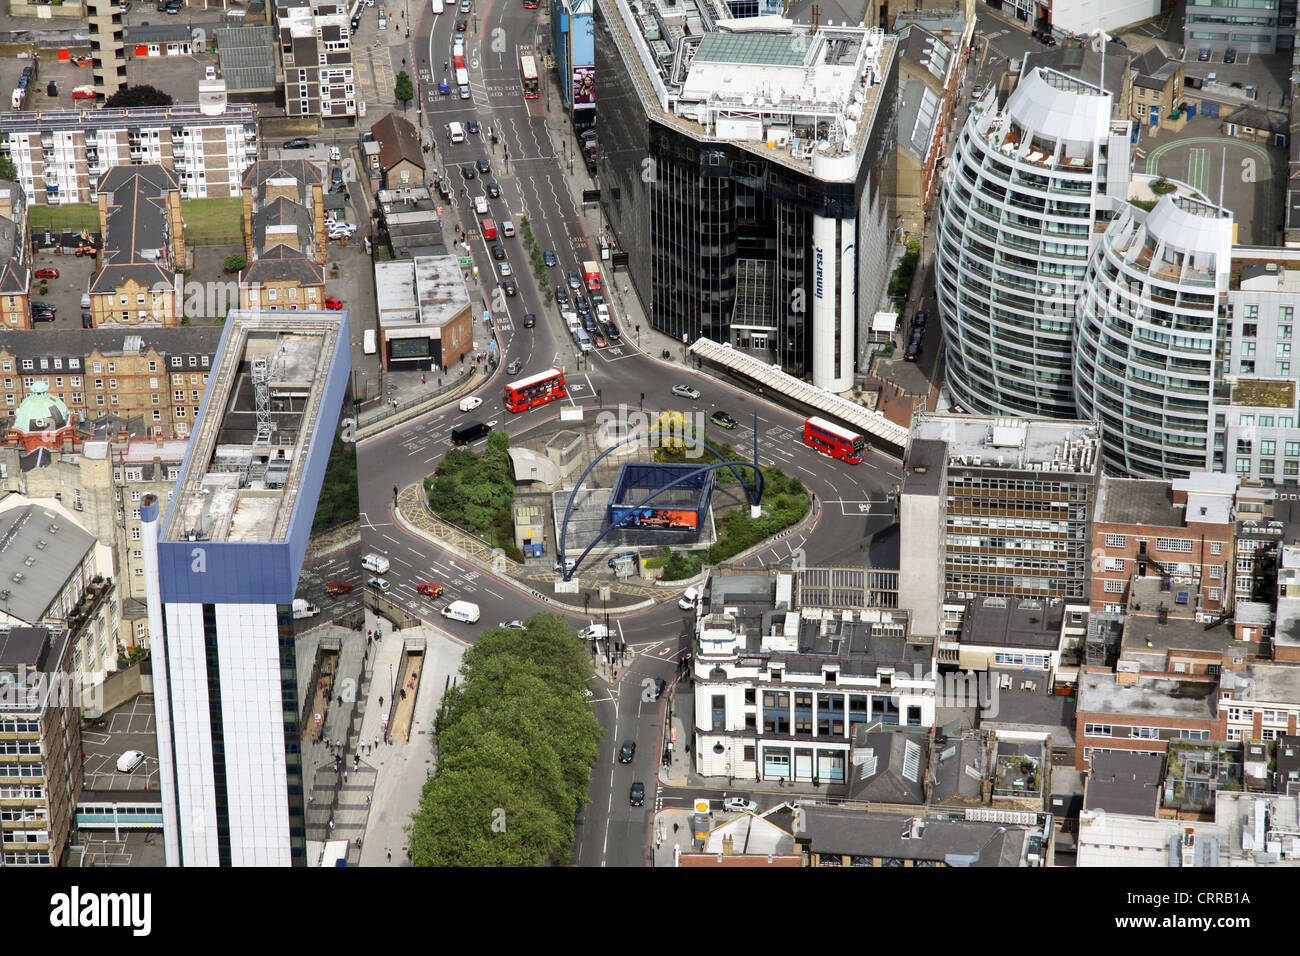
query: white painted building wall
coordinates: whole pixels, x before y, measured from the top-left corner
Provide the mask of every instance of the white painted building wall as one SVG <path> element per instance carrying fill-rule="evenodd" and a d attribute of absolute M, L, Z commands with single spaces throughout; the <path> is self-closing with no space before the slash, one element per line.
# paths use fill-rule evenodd
<path fill-rule="evenodd" d="M 1054 0 L 1051 4 L 1051 23 L 1055 29 L 1077 34 L 1089 35 L 1094 29 L 1113 31 L 1125 26 L 1158 16 L 1161 11 L 1161 0 Z"/>

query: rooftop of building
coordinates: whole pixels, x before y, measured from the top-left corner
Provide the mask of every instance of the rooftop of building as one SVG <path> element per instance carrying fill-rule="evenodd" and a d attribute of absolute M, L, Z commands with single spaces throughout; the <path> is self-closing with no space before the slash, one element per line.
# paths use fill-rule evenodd
<path fill-rule="evenodd" d="M 650 118 L 704 141 L 728 142 L 797 170 L 831 180 L 855 179 L 881 102 L 882 84 L 892 68 L 897 39 L 874 27 L 830 25 L 827 17 L 816 30 L 775 15 L 736 19 L 720 0 L 640 0 L 638 16 L 627 0 L 614 0 L 603 17 Z"/>
<path fill-rule="evenodd" d="M 1101 810 L 1138 816 L 1154 816 L 1159 802 L 1164 760 L 1161 754 L 1129 753 L 1114 751 L 1095 753 L 1092 758 L 1091 771 L 1086 784 L 1084 809 L 1090 811 Z"/>
<path fill-rule="evenodd" d="M 968 25 L 961 4 L 955 3 L 950 6 L 936 8 L 904 9 L 897 12 L 893 26 L 893 32 L 900 35 L 908 24 L 916 25 L 943 39 L 955 48 L 960 45 Z"/>
<path fill-rule="evenodd" d="M 35 624 L 45 614 L 96 545 L 96 538 L 58 512 L 36 504 L 23 503 L 25 499 L 15 496 L 11 506 L 0 512 L 0 600 L 9 619 Z"/>
<path fill-rule="evenodd" d="M 1088 671 L 1080 674 L 1077 709 L 1080 713 L 1164 717 L 1179 719 L 1212 720 L 1217 717 L 1217 697 L 1215 684 L 1211 682 L 1176 681 L 1171 679 L 1143 678 L 1131 683 L 1118 683 L 1115 674 Z"/>
<path fill-rule="evenodd" d="M 1099 91 L 1103 88 L 1110 94 L 1115 118 L 1121 118 L 1127 114 L 1128 105 L 1122 96 L 1135 55 L 1118 41 L 1112 40 L 1106 44 L 1105 55 L 1090 42 L 1077 45 L 1067 43 L 1050 48 L 1033 49 L 1024 56 L 1022 67 L 1026 75 L 1039 67 L 1072 77 Z M 1102 79 L 1103 61 L 1105 72 L 1104 83 Z"/>
<path fill-rule="evenodd" d="M 1169 57 L 1155 44 L 1137 56 L 1132 65 L 1136 73 L 1133 85 L 1150 89 L 1163 89 L 1177 74 L 1181 66 L 1180 62 Z"/>
<path fill-rule="evenodd" d="M 845 808 L 805 806 L 795 838 L 814 854 L 914 860 L 942 861 L 952 866 L 1020 866 L 1024 864 L 1030 830 L 1024 827 L 999 823 L 904 816 Z"/>
<path fill-rule="evenodd" d="M 346 312 L 235 311 L 227 317 L 224 346 L 215 358 L 201 417 L 195 424 L 187 467 L 178 483 L 161 540 L 169 541 L 202 540 L 217 542 L 283 542 L 287 534 L 307 458 L 305 451 L 320 414 L 335 414 L 322 408 L 326 380 L 340 337 L 347 329 Z M 259 412 L 258 390 L 264 386 L 266 413 Z"/>
<path fill-rule="evenodd" d="M 55 432 L 70 424 L 71 417 L 67 406 L 59 396 L 50 393 L 48 379 L 38 379 L 32 382 L 27 394 L 19 404 L 14 414 L 11 429 L 22 432 Z"/>
<path fill-rule="evenodd" d="M 305 194 L 307 187 L 322 184 L 321 174 L 315 162 L 301 159 L 278 159 L 254 162 L 245 171 L 241 180 L 242 188 L 252 190 L 255 202 L 260 204 L 264 200 L 267 187 L 272 184 L 282 185 L 295 182 Z M 302 201 L 306 201 L 307 195 L 302 195 Z"/>
<path fill-rule="evenodd" d="M 470 306 L 469 295 L 458 259 L 454 256 L 422 256 L 414 259 L 375 263 L 375 274 L 378 293 L 377 308 L 380 326 L 386 328 L 414 325 L 441 327 L 464 313 Z"/>
<path fill-rule="evenodd" d="M 1225 669 L 1220 678 L 1220 690 L 1225 693 L 1230 692 L 1232 700 L 1265 703 L 1293 703 L 1300 700 L 1300 664 L 1283 663 L 1246 662 L 1229 670 Z"/>
<path fill-rule="evenodd" d="M 275 45 L 275 30 L 265 23 L 233 27 L 228 26 L 220 27 L 215 31 L 222 79 L 226 81 L 228 90 L 232 92 L 275 89 L 275 56 L 268 56 L 268 51 Z"/>
<path fill-rule="evenodd" d="M 166 464 L 177 464 L 183 461 L 188 447 L 188 440 L 139 437 L 122 441 L 98 439 L 85 441 L 80 448 L 80 455 L 92 459 L 104 459 L 111 456 L 114 465 L 132 465 L 151 466 L 157 461 Z"/>
<path fill-rule="evenodd" d="M 920 25 L 907 25 L 899 34 L 900 38 L 899 55 L 928 71 L 941 89 L 944 85 L 955 59 L 954 47 Z"/>
<path fill-rule="evenodd" d="M 42 134 L 73 130 L 85 131 L 122 128 L 133 129 L 168 129 L 177 126 L 243 125 L 256 132 L 257 115 L 252 103 L 227 103 L 223 112 L 212 115 L 195 103 L 174 105 L 167 107 L 145 107 L 125 109 L 87 108 L 11 112 L 0 116 L 0 137 L 15 132 L 38 132 Z"/>
<path fill-rule="evenodd" d="M 44 675 L 56 674 L 63 666 L 72 632 L 66 628 L 29 627 L 19 626 L 0 631 L 0 682 L 7 687 L 0 695 L 0 711 L 38 711 L 48 705 L 62 706 L 56 697 L 63 689 L 58 681 L 32 680 L 27 676 L 34 672 Z"/>
<path fill-rule="evenodd" d="M 751 813 L 744 813 L 711 829 L 705 839 L 704 852 L 714 854 L 760 856 L 790 856 L 796 853 L 793 834 L 783 829 L 776 823 L 762 816 Z"/>
<path fill-rule="evenodd" d="M 1093 475 L 1099 471 L 1098 430 L 1094 422 L 929 413 L 914 416 L 911 433 L 913 438 L 946 442 L 949 469 L 956 466 L 996 469 Z"/>
<path fill-rule="evenodd" d="M 261 254 L 250 263 L 240 278 L 241 284 L 248 284 L 292 281 L 305 285 L 324 285 L 324 271 L 322 266 L 287 244 L 280 243 Z"/>
<path fill-rule="evenodd" d="M 882 731 L 868 734 L 866 725 L 859 724 L 855 733 L 851 767 L 848 772 L 848 799 L 881 803 L 921 805 L 925 802 L 925 773 L 929 763 L 929 741 L 927 733 L 910 733 L 902 731 Z"/>
<path fill-rule="evenodd" d="M 1282 735 L 1277 738 L 1275 753 L 1275 764 L 1277 773 L 1285 780 L 1294 778 L 1300 780 L 1300 736 L 1292 735 Z"/>
<path fill-rule="evenodd" d="M 1107 524 L 1144 525 L 1160 528 L 1183 528 L 1184 506 L 1173 504 L 1172 486 L 1168 480 L 1118 478 L 1105 474 L 1099 484 L 1095 513 L 1097 522 Z"/>
<path fill-rule="evenodd" d="M 933 746 L 938 758 L 932 762 L 933 773 L 930 780 L 931 802 L 956 801 L 977 801 L 981 800 L 986 771 L 985 742 L 979 734 L 968 733 L 959 737 L 951 737 L 941 731 L 936 733 Z"/>
<path fill-rule="evenodd" d="M 404 160 L 422 169 L 426 166 L 424 155 L 421 148 L 420 136 L 414 125 L 408 120 L 394 112 L 390 112 L 375 123 L 371 130 L 374 140 L 380 145 L 379 158 L 381 170 L 388 171 Z"/>
<path fill-rule="evenodd" d="M 96 189 L 106 208 L 102 255 L 105 268 L 143 262 L 157 265 L 159 259 L 166 261 L 165 247 L 169 241 L 168 194 L 179 191 L 179 182 L 173 170 L 159 164 L 136 165 L 120 165 L 109 168 L 99 178 Z M 91 287 L 93 292 L 98 281 L 92 279 Z"/>
<path fill-rule="evenodd" d="M 1004 683 L 994 692 L 990 691 L 990 699 L 979 719 L 981 728 L 999 730 L 1025 730 L 1037 733 L 1047 731 L 1057 743 L 1063 746 L 1073 740 L 1076 709 L 1074 698 L 1054 694 L 1047 672 L 1026 675 L 1003 670 L 998 673 Z"/>
<path fill-rule="evenodd" d="M 964 600 L 966 607 L 963 615 L 959 640 L 963 645 L 1026 648 L 1049 651 L 1059 648 L 1062 640 L 1062 629 L 1066 612 L 1066 603 L 1062 600 L 1053 600 L 999 596 L 988 596 Z M 1078 608 L 1084 615 L 1084 622 L 1079 626 L 1086 626 L 1086 605 L 1081 603 Z"/>
<path fill-rule="evenodd" d="M 215 352 L 223 330 L 215 326 L 187 326 L 183 327 L 125 328 L 0 330 L 0 352 L 19 358 L 72 357 L 84 358 L 97 354 L 107 357 L 119 355 L 143 355 L 151 349 L 168 356 L 212 356 Z M 195 368 L 185 364 L 185 371 L 208 371 L 208 365 L 196 362 L 202 368 Z"/>
<path fill-rule="evenodd" d="M 947 451 L 947 443 L 941 440 L 914 437 L 907 447 L 907 457 L 900 494 L 936 497 L 941 493 L 943 469 Z"/>

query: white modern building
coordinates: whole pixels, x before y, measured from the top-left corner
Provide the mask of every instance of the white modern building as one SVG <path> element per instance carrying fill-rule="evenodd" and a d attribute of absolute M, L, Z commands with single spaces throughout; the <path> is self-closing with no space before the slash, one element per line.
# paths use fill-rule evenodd
<path fill-rule="evenodd" d="M 291 607 L 350 373 L 350 338 L 347 312 L 234 312 L 229 316 L 182 472 L 164 518 L 154 494 L 141 500 L 166 855 L 168 866 L 277 866 L 307 864 L 301 718 Z"/>
<path fill-rule="evenodd" d="M 1103 430 L 1103 463 L 1108 472 L 1166 478 L 1184 477 L 1190 472 L 1214 469 L 1215 389 L 1221 355 L 1216 355 L 1218 316 L 1221 298 L 1228 290 L 1232 259 L 1233 219 L 1228 211 L 1190 196 L 1175 195 L 1160 201 L 1150 213 L 1125 203 L 1120 217 L 1109 225 L 1092 258 L 1080 290 L 1074 354 L 1075 390 L 1080 417 L 1100 420 Z"/>
<path fill-rule="evenodd" d="M 257 159 L 258 139 L 256 112 L 251 104 L 227 104 L 216 112 L 194 104 L 135 109 L 80 109 L 18 112 L 0 115 L 0 150 L 13 161 L 29 205 L 96 202 L 96 185 L 107 170 L 118 165 L 161 164 L 174 170 L 184 199 L 240 196 L 242 174 Z"/>
<path fill-rule="evenodd" d="M 1100 236 L 1093 225 L 1126 199 L 1130 176 L 1130 122 L 1112 119 L 1112 96 L 1101 88 L 1053 70 L 1038 67 L 1024 76 L 1002 106 L 994 89 L 976 103 L 954 149 L 939 206 L 935 270 L 938 307 L 947 343 L 948 386 L 957 402 L 968 412 L 1074 418 L 1071 355 L 1076 296 L 1091 252 Z"/>

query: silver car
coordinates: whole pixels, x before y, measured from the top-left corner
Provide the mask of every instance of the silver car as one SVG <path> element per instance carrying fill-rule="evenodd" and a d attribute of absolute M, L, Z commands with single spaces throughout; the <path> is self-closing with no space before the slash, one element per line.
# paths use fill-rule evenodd
<path fill-rule="evenodd" d="M 700 392 L 692 387 L 678 384 L 673 386 L 671 390 L 673 395 L 694 401 L 700 399 Z"/>

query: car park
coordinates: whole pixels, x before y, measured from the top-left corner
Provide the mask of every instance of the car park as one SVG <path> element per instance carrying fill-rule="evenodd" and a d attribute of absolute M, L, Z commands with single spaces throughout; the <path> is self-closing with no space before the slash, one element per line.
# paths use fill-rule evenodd
<path fill-rule="evenodd" d="M 490 165 L 486 159 L 478 159 L 475 164 L 479 173 L 486 175 L 490 174 L 491 170 Z"/>
<path fill-rule="evenodd" d="M 47 267 L 35 270 L 34 276 L 39 279 L 58 279 L 60 274 L 57 268 Z"/>
<path fill-rule="evenodd" d="M 480 134 L 480 127 L 478 121 L 474 119 L 469 119 L 466 124 L 467 132 L 471 134 Z"/>
<path fill-rule="evenodd" d="M 717 410 L 711 415 L 710 420 L 713 424 L 728 430 L 738 427 L 736 419 L 726 412 L 721 410 Z"/>
<path fill-rule="evenodd" d="M 547 249 L 543 251 L 544 264 L 548 267 L 555 267 L 558 263 L 558 259 L 553 250 Z"/>
<path fill-rule="evenodd" d="M 470 164 L 461 165 L 461 173 L 463 178 L 467 180 L 476 178 L 476 174 L 474 166 Z"/>
<path fill-rule="evenodd" d="M 523 368 L 523 363 L 521 359 L 514 359 L 507 365 L 506 369 L 507 375 L 516 375 Z"/>
<path fill-rule="evenodd" d="M 338 311 L 343 309 L 343 304 L 341 300 L 336 297 L 327 297 L 324 303 L 326 310 Z"/>
<path fill-rule="evenodd" d="M 502 282 L 502 288 L 507 296 L 516 296 L 518 293 L 517 285 L 514 279 L 508 278 Z"/>
<path fill-rule="evenodd" d="M 635 754 L 636 746 L 635 741 L 630 739 L 623 742 L 618 753 L 618 761 L 621 763 L 631 763 Z"/>
<path fill-rule="evenodd" d="M 303 149 L 311 147 L 310 141 L 304 137 L 298 137 L 286 141 L 283 146 L 284 149 Z"/>
<path fill-rule="evenodd" d="M 536 323 L 536 317 L 534 313 L 526 313 L 523 318 L 523 328 L 534 328 Z"/>
<path fill-rule="evenodd" d="M 640 781 L 632 782 L 629 792 L 629 804 L 634 807 L 639 807 L 643 806 L 645 793 L 644 783 Z"/>
<path fill-rule="evenodd" d="M 493 199 L 497 199 L 500 198 L 501 193 L 499 185 L 494 181 L 487 183 L 487 189 L 489 197 Z"/>
<path fill-rule="evenodd" d="M 142 751 L 136 750 L 131 750 L 123 753 L 118 759 L 116 765 L 116 769 L 120 772 L 129 773 L 136 769 L 144 760 L 145 755 Z"/>
<path fill-rule="evenodd" d="M 417 591 L 422 595 L 435 599 L 442 595 L 444 590 L 444 586 L 438 583 L 432 582 L 421 582 L 417 587 Z"/>
<path fill-rule="evenodd" d="M 685 398 L 695 401 L 700 399 L 700 392 L 691 386 L 680 384 L 672 386 L 671 392 L 675 396 Z"/>
<path fill-rule="evenodd" d="M 724 799 L 723 804 L 723 809 L 729 812 L 742 813 L 747 812 L 754 813 L 758 811 L 758 806 L 754 801 L 739 797 L 732 797 Z"/>
<path fill-rule="evenodd" d="M 352 582 L 343 581 L 332 581 L 325 584 L 325 588 L 328 594 L 332 596 L 338 596 L 350 592 L 353 588 Z"/>

